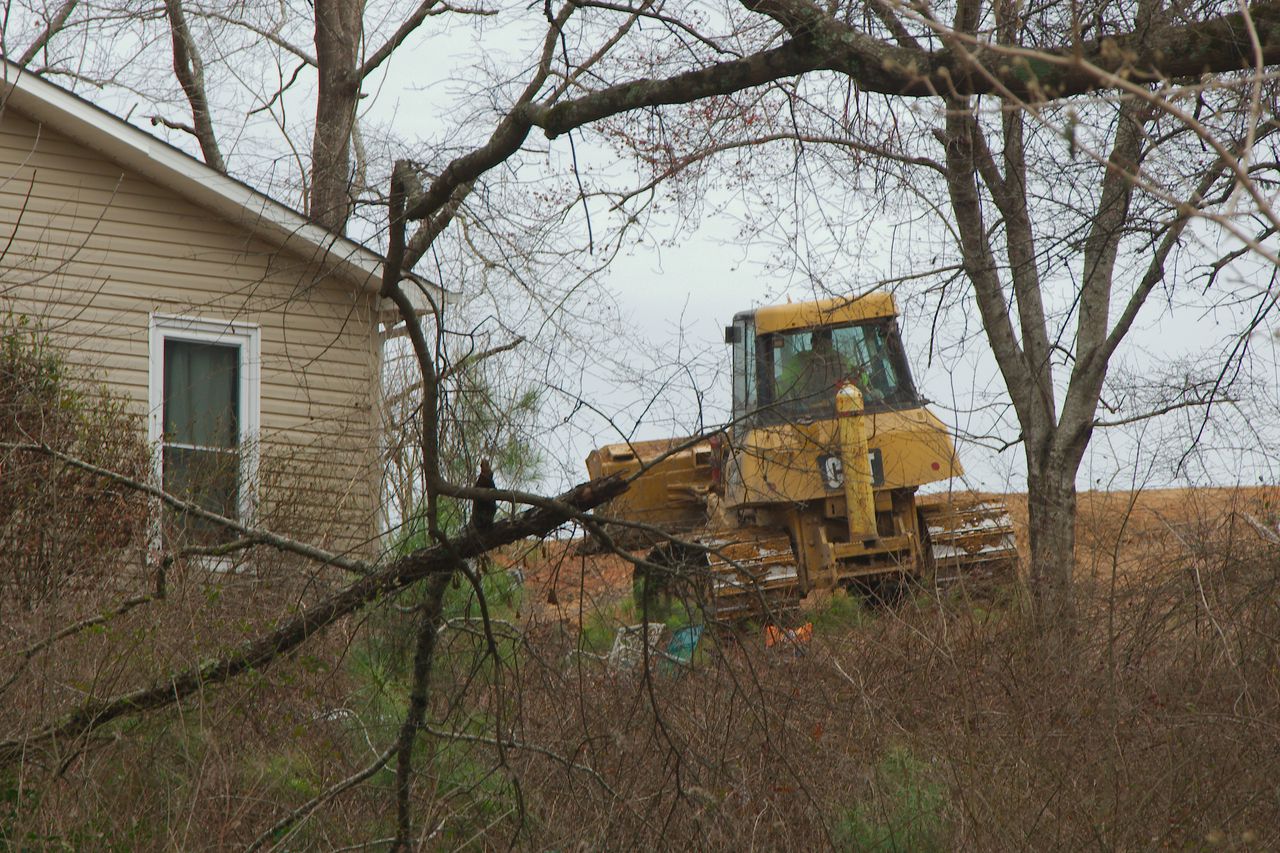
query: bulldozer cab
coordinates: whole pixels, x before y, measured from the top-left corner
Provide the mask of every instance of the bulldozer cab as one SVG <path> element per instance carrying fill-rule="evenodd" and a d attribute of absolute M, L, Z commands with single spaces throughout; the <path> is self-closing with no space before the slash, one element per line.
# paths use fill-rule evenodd
<path fill-rule="evenodd" d="M 835 317 L 825 324 L 760 329 L 755 311 L 739 313 L 725 335 L 733 347 L 733 416 L 735 423 L 750 427 L 835 418 L 835 391 L 840 384 L 851 381 L 861 390 L 867 411 L 913 408 L 923 405 L 912 381 L 902 344 L 893 315 L 861 318 Z M 814 319 L 796 311 L 796 322 Z"/>
<path fill-rule="evenodd" d="M 733 420 L 722 442 L 724 450 L 718 461 L 726 508 L 777 506 L 832 499 L 831 511 L 838 513 L 846 447 L 836 410 L 840 387 L 851 384 L 858 394 L 857 410 L 870 454 L 867 471 L 872 487 L 879 490 L 910 489 L 962 473 L 946 427 L 929 412 L 914 386 L 898 329 L 896 305 L 890 293 L 874 292 L 851 298 L 769 306 L 737 314 L 725 338 L 732 346 L 732 378 Z"/>

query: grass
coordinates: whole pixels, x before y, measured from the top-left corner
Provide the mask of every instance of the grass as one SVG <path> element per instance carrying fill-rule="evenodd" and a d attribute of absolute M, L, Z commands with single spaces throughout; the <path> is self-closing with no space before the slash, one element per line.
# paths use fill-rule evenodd
<path fill-rule="evenodd" d="M 868 609 L 860 596 L 849 594 L 843 591 L 837 591 L 810 612 L 805 617 L 812 621 L 816 632 L 820 634 L 830 634 L 855 630 L 874 617 Z"/>
<path fill-rule="evenodd" d="M 873 785 L 875 796 L 839 814 L 833 832 L 834 839 L 840 849 L 865 853 L 938 853 L 952 849 L 944 815 L 947 799 L 945 786 L 932 778 L 929 767 L 917 759 L 905 747 L 893 747 L 876 766 Z"/>
<path fill-rule="evenodd" d="M 610 602 L 606 605 L 593 608 L 586 614 L 578 634 L 578 649 L 597 655 L 605 655 L 611 650 L 618 628 L 638 624 L 641 618 L 631 595 L 626 595 Z"/>
<path fill-rule="evenodd" d="M 495 571 L 480 575 L 480 586 L 490 618 L 494 619 L 513 620 L 520 609 L 524 599 L 524 587 L 510 572 Z M 481 616 L 480 602 L 474 586 L 463 578 L 458 585 L 447 590 L 443 605 L 443 615 L 446 620 L 465 618 L 478 620 Z"/>
<path fill-rule="evenodd" d="M 482 849 L 484 845 L 484 831 L 495 821 L 516 813 L 519 803 L 518 795 L 509 776 L 493 762 L 487 750 L 478 749 L 474 743 L 461 740 L 435 740 L 430 766 L 430 773 L 434 781 L 436 799 L 453 802 L 450 816 L 441 823 L 440 841 L 449 849 Z M 454 724 L 453 730 L 479 736 L 492 735 L 494 722 L 483 715 L 474 715 L 462 722 Z"/>

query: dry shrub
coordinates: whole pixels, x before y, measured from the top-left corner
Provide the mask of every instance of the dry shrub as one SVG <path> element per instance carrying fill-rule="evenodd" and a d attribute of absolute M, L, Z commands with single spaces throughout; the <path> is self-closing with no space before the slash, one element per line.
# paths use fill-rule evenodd
<path fill-rule="evenodd" d="M 332 588 L 336 571 L 258 547 L 236 556 L 232 572 L 203 558 L 176 559 L 166 565 L 163 595 L 156 595 L 155 561 L 147 559 L 155 507 L 149 499 L 38 453 L 0 449 L 0 739 L 21 738 L 90 699 L 113 696 L 163 679 L 270 629 L 314 593 Z M 279 797 L 326 783 L 365 758 L 343 725 L 323 717 L 350 692 L 339 670 L 349 639 L 340 627 L 268 673 L 255 673 L 172 712 L 116 724 L 95 735 L 32 752 L 17 766 L 0 770 L 0 849 L 222 849 L 272 817 Z M 152 477 L 143 421 L 105 391 L 68 369 L 44 336 L 20 319 L 0 324 L 0 443 L 40 444 L 145 483 Z M 305 533 L 336 522 L 307 516 L 317 505 L 291 495 L 285 476 L 272 476 L 273 524 L 287 517 Z"/>
<path fill-rule="evenodd" d="M 493 821 L 485 846 L 500 846 L 510 836 L 527 849 L 612 848 L 949 850 L 954 849 L 1274 849 L 1280 845 L 1280 638 L 1280 550 L 1244 518 L 1266 521 L 1265 513 L 1219 499 L 1163 507 L 1145 523 L 1179 534 L 1156 542 L 1118 524 L 1112 534 L 1132 538 L 1118 584 L 1097 562 L 1081 578 L 1082 617 L 1072 638 L 1045 645 L 1029 634 L 1015 606 L 990 601 L 922 596 L 892 610 L 878 609 L 842 631 L 828 623 L 803 656 L 766 649 L 758 634 L 721 638 L 692 672 L 623 675 L 584 655 L 565 656 L 574 638 L 543 636 L 498 689 L 462 696 L 463 672 L 453 674 L 457 694 L 441 697 L 436 713 L 456 721 L 461 707 L 492 729 L 499 714 L 513 739 L 555 752 L 566 761 L 515 748 L 505 755 L 520 792 L 506 780 L 492 747 L 470 747 L 476 794 L 422 802 L 448 842 L 459 844 Z M 1154 546 L 1143 572 L 1137 566 L 1144 541 Z M 1113 542 L 1097 542 L 1101 553 L 1117 553 Z M 568 763 L 592 767 L 601 778 Z"/>
<path fill-rule="evenodd" d="M 117 722 L 89 737 L 71 739 L 31 752 L 19 765 L 0 772 L 0 850 L 10 843 L 33 849 L 219 850 L 239 848 L 277 817 L 280 806 L 336 782 L 367 760 L 368 746 L 346 712 L 354 688 L 343 670 L 355 622 L 336 625 L 302 650 L 264 671 L 247 673 L 229 685 L 212 688 L 179 707 Z M 0 734 L 7 738 L 33 731 L 92 697 L 108 697 L 157 682 L 263 633 L 300 604 L 307 575 L 288 585 L 280 577 L 267 584 L 254 576 L 211 573 L 196 561 L 178 561 L 171 566 L 166 595 L 61 642 L 37 656 L 13 685 L 3 683 L 19 659 L 17 643 L 5 645 L 0 671 Z M 75 595 L 64 603 L 58 629 L 81 617 L 108 610 L 107 596 Z M 367 836 L 367 824 L 357 820 L 319 847 L 326 848 Z M 23 625 L 24 643 L 49 635 L 48 627 Z"/>
<path fill-rule="evenodd" d="M 145 547 L 148 510 L 146 498 L 41 454 L 0 448 L 0 583 L 4 588 L 0 597 L 32 609 L 60 594 L 70 584 L 86 585 L 99 582 L 108 572 L 117 573 L 126 554 L 139 560 Z M 149 453 L 137 419 L 126 413 L 124 404 L 102 388 L 93 387 L 71 373 L 40 331 L 23 319 L 0 319 L 0 443 L 42 445 L 138 480 L 146 480 L 149 474 Z"/>
<path fill-rule="evenodd" d="M 419 754 L 414 819 L 429 849 L 736 849 L 958 850 L 1201 849 L 1263 850 L 1280 848 L 1280 647 L 1280 552 L 1251 522 L 1275 524 L 1266 505 L 1235 506 L 1217 501 L 1162 506 L 1156 515 L 1100 513 L 1113 527 L 1090 531 L 1081 551 L 1081 619 L 1073 635 L 1046 645 L 1028 633 L 1015 600 L 920 593 L 890 609 L 834 598 L 803 654 L 784 646 L 766 650 L 758 632 L 706 636 L 691 669 L 654 662 L 646 671 L 619 672 L 579 649 L 576 626 L 527 622 L 530 602 L 494 600 L 499 663 L 494 664 L 472 608 L 451 604 L 432 684 L 431 727 Z M 370 649 L 397 626 L 412 629 L 411 596 L 340 626 L 287 662 L 174 710 L 132 722 L 25 767 L 20 831 L 68 845 L 139 849 L 223 849 L 243 846 L 287 811 L 365 765 L 393 738 L 404 707 L 404 674 Z M 113 626 L 111 652 L 86 637 L 67 647 L 65 659 L 99 660 L 96 679 L 161 670 L 258 629 L 290 604 L 287 593 L 244 580 L 213 587 L 189 569 L 178 573 L 163 615 L 133 613 Z M 390 774 L 385 771 L 320 809 L 279 849 L 329 849 L 388 837 L 395 817 Z M 120 654 L 131 642 L 148 653 L 143 661 Z"/>

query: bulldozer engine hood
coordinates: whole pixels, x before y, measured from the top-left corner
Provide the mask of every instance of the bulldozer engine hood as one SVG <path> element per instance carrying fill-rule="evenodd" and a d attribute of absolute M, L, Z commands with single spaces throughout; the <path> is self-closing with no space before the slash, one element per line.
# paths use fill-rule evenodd
<path fill-rule="evenodd" d="M 832 496 L 843 488 L 843 467 L 836 419 L 825 419 L 806 424 L 781 424 L 751 428 L 735 439 L 726 472 L 726 502 L 729 506 L 771 504 L 812 500 Z M 874 487 L 878 489 L 909 488 L 961 475 L 963 471 L 945 425 L 924 407 L 863 414 Z"/>

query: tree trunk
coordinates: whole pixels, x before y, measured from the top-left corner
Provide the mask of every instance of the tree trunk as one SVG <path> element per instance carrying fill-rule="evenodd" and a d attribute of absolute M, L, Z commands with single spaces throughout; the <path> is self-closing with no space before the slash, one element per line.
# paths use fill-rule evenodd
<path fill-rule="evenodd" d="M 192 109 L 192 131 L 200 146 L 206 164 L 220 172 L 226 172 L 226 166 L 218 144 L 206 91 L 203 61 L 186 19 L 181 0 L 164 0 L 171 33 L 174 71 Z"/>
<path fill-rule="evenodd" d="M 313 220 L 338 234 L 343 234 L 351 209 L 350 187 L 351 177 L 350 149 L 359 91 L 356 62 L 362 31 L 363 3 L 359 0 L 315 0 L 315 34 L 318 87 L 308 210 Z"/>
<path fill-rule="evenodd" d="M 1077 498 L 1073 469 L 1066 460 L 1055 454 L 1045 459 L 1036 459 L 1028 452 L 1028 530 L 1030 551 L 1029 584 L 1035 623 L 1043 634 L 1071 633 L 1075 615 L 1073 592 L 1075 529 Z"/>

